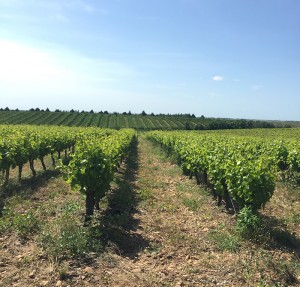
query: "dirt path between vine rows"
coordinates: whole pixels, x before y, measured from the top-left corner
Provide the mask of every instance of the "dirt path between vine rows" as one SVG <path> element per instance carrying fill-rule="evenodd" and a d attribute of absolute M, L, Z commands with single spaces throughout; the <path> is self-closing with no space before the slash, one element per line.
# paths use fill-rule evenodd
<path fill-rule="evenodd" d="M 235 221 L 233 217 L 225 212 L 224 207 L 218 207 L 209 192 L 184 175 L 176 164 L 172 164 L 163 151 L 144 139 L 140 139 L 136 167 L 136 175 L 131 180 L 133 191 L 137 196 L 136 210 L 132 214 L 132 224 L 126 232 L 123 242 L 117 243 L 108 255 L 112 261 L 101 270 L 108 286 L 229 286 L 269 286 L 264 284 L 278 278 L 277 263 L 283 260 L 289 262 L 291 256 L 283 252 L 268 251 L 255 245 L 246 242 L 242 242 L 233 235 Z"/>
<path fill-rule="evenodd" d="M 162 150 L 140 136 L 138 145 L 133 149 L 126 163 L 122 165 L 110 193 L 102 202 L 102 211 L 97 215 L 100 222 L 102 251 L 91 255 L 88 259 L 67 259 L 56 263 L 48 256 L 38 243 L 39 233 L 23 243 L 14 232 L 0 237 L 0 286 L 110 286 L 114 287 L 191 286 L 276 286 L 297 286 L 299 277 L 299 260 L 295 259 L 295 254 L 286 248 L 265 248 L 264 246 L 241 240 L 235 232 L 235 217 L 226 213 L 223 207 L 218 207 L 209 192 L 192 180 L 183 175 L 179 167 L 168 159 Z M 20 205 L 32 208 L 39 206 L 48 221 L 60 210 L 77 207 L 74 203 L 84 206 L 84 198 L 77 193 L 70 191 L 70 187 L 59 177 L 52 177 L 38 188 Z M 269 211 L 276 210 L 276 205 L 272 206 Z M 83 217 L 82 207 L 78 215 Z"/>
<path fill-rule="evenodd" d="M 209 233 L 216 229 L 222 230 L 222 226 L 230 225 L 232 221 L 230 215 L 222 213 L 221 209 L 216 207 L 215 203 L 205 190 L 183 175 L 179 167 L 169 161 L 160 150 L 145 140 L 140 140 L 138 151 L 137 173 L 135 179 L 132 183 L 139 199 L 136 211 L 133 215 L 134 226 L 124 238 L 126 242 L 115 244 L 115 254 L 110 253 L 115 266 L 107 266 L 103 272 L 107 281 L 107 286 L 241 286 L 243 281 L 236 272 L 235 266 L 241 258 L 230 253 L 221 253 L 209 240 Z M 117 249 L 121 245 L 121 250 Z"/>

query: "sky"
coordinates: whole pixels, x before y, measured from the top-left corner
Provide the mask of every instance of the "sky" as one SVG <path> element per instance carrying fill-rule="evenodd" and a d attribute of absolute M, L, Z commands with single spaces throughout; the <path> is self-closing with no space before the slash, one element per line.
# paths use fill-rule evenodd
<path fill-rule="evenodd" d="M 300 0 L 71 0 L 0 0 L 0 107 L 5 108 L 25 110 L 32 108 L 71 110 L 122 112 L 140 113 L 144 110 L 148 113 L 187 113 L 208 117 L 281 120 L 300 120 Z"/>

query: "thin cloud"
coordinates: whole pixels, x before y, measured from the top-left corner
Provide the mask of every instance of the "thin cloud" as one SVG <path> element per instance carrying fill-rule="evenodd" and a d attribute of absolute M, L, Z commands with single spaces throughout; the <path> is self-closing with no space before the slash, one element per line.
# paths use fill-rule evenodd
<path fill-rule="evenodd" d="M 263 87 L 260 85 L 253 85 L 251 88 L 251 89 L 255 90 L 259 90 Z"/>
<path fill-rule="evenodd" d="M 224 77 L 222 76 L 217 75 L 212 78 L 214 81 L 223 81 L 224 79 Z"/>
<path fill-rule="evenodd" d="M 89 5 L 84 5 L 84 10 L 87 12 L 91 13 L 95 12 L 95 8 Z"/>
<path fill-rule="evenodd" d="M 63 22 L 67 22 L 68 20 L 68 18 L 62 14 L 58 13 L 54 15 L 55 20 L 57 20 Z"/>
<path fill-rule="evenodd" d="M 83 5 L 83 10 L 88 13 L 92 14 L 93 13 L 101 14 L 102 15 L 106 15 L 108 14 L 108 10 L 104 9 L 102 9 L 96 8 L 96 7 L 89 4 L 88 4 L 81 2 L 82 7 Z"/>

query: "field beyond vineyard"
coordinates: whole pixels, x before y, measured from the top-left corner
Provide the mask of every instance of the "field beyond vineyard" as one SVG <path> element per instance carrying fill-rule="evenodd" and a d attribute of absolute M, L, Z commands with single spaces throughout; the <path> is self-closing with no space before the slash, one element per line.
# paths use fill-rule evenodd
<path fill-rule="evenodd" d="M 182 173 L 181 169 L 166 154 L 162 149 L 140 136 L 138 141 L 132 146 L 128 157 L 121 166 L 112 184 L 109 192 L 100 202 L 100 211 L 96 211 L 91 227 L 83 227 L 85 198 L 78 192 L 71 190 L 70 185 L 63 180 L 58 170 L 52 168 L 52 160 L 50 156 L 45 157 L 46 170 L 36 161 L 37 176 L 33 178 L 28 164 L 24 165 L 21 182 L 17 182 L 18 173 L 14 168 L 11 172 L 9 185 L 1 188 L 1 201 L 2 219 L 0 223 L 0 286 L 211 286 L 300 286 L 300 188 L 290 183 L 277 181 L 274 194 L 261 213 L 266 224 L 266 229 L 260 233 L 260 240 L 246 240 L 240 237 L 236 229 L 236 216 L 230 215 L 223 206 L 218 206 L 207 188 Z M 87 244 L 94 245 L 87 249 Z"/>
<path fill-rule="evenodd" d="M 195 117 L 195 115 L 187 114 L 170 115 L 160 114 L 156 115 L 143 113 L 139 114 L 132 114 L 129 112 L 120 113 L 96 112 L 92 111 L 88 112 L 82 111 L 62 111 L 58 110 L 54 112 L 48 110 L 32 109 L 28 111 L 10 110 L 4 109 L 0 109 L 0 124 L 11 124 L 16 125 L 20 124 L 35 125 L 51 125 L 81 127 L 94 127 L 118 129 L 123 128 L 133 128 L 139 130 L 205 130 L 228 129 L 249 128 L 300 127 L 300 122 L 284 121 L 266 121 L 238 119 L 207 118 L 203 116 L 199 117 Z"/>

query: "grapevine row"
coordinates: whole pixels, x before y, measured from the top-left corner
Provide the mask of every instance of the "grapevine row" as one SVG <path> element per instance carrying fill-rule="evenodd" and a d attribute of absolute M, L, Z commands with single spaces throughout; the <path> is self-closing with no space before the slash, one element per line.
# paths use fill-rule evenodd
<path fill-rule="evenodd" d="M 73 187 L 79 187 L 81 192 L 86 193 L 86 218 L 89 219 L 94 211 L 94 207 L 99 208 L 99 201 L 105 194 L 108 190 L 116 170 L 120 163 L 126 155 L 135 136 L 135 131 L 130 129 L 124 129 L 119 131 L 106 129 L 90 128 L 82 128 L 30 126 L 5 126 L 0 126 L 0 169 L 5 175 L 5 186 L 8 182 L 10 169 L 18 166 L 19 172 L 19 179 L 21 179 L 22 169 L 25 163 L 29 162 L 33 175 L 37 175 L 34 169 L 34 160 L 40 159 L 45 171 L 44 156 L 51 154 L 53 162 L 55 164 L 53 153 L 57 151 L 59 159 L 62 151 L 69 149 L 70 151 L 68 164 L 65 166 L 61 163 L 60 167 L 65 171 L 67 180 Z"/>
<path fill-rule="evenodd" d="M 73 188 L 79 188 L 82 193 L 86 195 L 86 221 L 89 221 L 94 212 L 95 207 L 99 210 L 99 200 L 105 195 L 108 190 L 115 173 L 121 162 L 127 154 L 132 143 L 135 137 L 135 131 L 131 129 L 124 129 L 119 131 L 114 131 L 105 137 L 100 137 L 97 135 L 92 136 L 84 134 L 77 142 L 75 152 L 71 156 L 69 164 L 63 168 L 67 176 L 67 180 Z"/>
<path fill-rule="evenodd" d="M 83 132 L 82 129 L 76 129 L 67 127 L 43 126 L 18 126 L 2 125 L 0 128 L 0 171 L 5 174 L 5 180 L 4 185 L 8 184 L 9 179 L 10 169 L 17 167 L 19 173 L 18 178 L 21 179 L 22 171 L 24 164 L 29 163 L 33 176 L 35 176 L 36 172 L 34 166 L 34 161 L 38 159 L 40 160 L 44 170 L 47 170 L 44 161 L 44 157 L 51 154 L 53 165 L 55 165 L 54 152 L 58 154 L 59 159 L 61 155 L 61 152 L 68 149 L 70 150 L 74 150 L 74 146 L 77 140 Z M 108 132 L 105 130 L 93 129 L 85 130 L 88 134 L 95 133 L 99 135 Z"/>
<path fill-rule="evenodd" d="M 218 197 L 220 205 L 222 199 L 225 200 L 227 209 L 231 207 L 236 208 L 247 206 L 251 206 L 253 210 L 257 210 L 266 204 L 274 192 L 276 179 L 278 172 L 283 172 L 289 170 L 300 173 L 300 146 L 297 142 L 292 140 L 285 142 L 281 140 L 273 140 L 250 137 L 245 138 L 240 136 L 228 135 L 225 136 L 221 133 L 173 132 L 167 132 L 155 131 L 147 133 L 149 138 L 165 147 L 168 151 L 176 155 L 184 172 L 196 177 L 198 181 L 202 181 L 211 186 L 214 193 Z"/>

